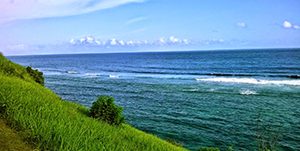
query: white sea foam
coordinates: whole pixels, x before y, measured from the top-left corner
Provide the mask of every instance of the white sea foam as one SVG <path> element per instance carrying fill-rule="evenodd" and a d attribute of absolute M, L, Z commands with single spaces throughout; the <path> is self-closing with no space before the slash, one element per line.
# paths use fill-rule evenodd
<path fill-rule="evenodd" d="M 245 90 L 241 90 L 240 93 L 242 95 L 254 95 L 259 94 L 255 91 L 253 90 L 249 90 L 247 89 Z"/>
<path fill-rule="evenodd" d="M 44 75 L 61 75 L 62 73 L 61 72 L 49 71 L 42 71 Z"/>
<path fill-rule="evenodd" d="M 102 75 L 99 73 L 85 73 L 84 76 L 89 77 L 97 77 Z"/>
<path fill-rule="evenodd" d="M 70 70 L 66 72 L 69 74 L 76 74 L 79 73 L 73 70 Z"/>
<path fill-rule="evenodd" d="M 43 72 L 44 75 L 60 75 L 64 73 L 65 73 L 65 71 L 57 69 L 49 68 L 39 68 L 38 70 L 42 72 Z"/>
<path fill-rule="evenodd" d="M 211 92 L 214 92 L 215 90 L 216 89 L 212 88 L 208 90 Z"/>
<path fill-rule="evenodd" d="M 196 92 L 200 90 L 196 88 L 190 88 L 192 89 L 188 89 L 185 91 L 192 92 Z"/>
<path fill-rule="evenodd" d="M 109 75 L 109 78 L 112 78 L 115 79 L 120 77 L 117 75 Z"/>
<path fill-rule="evenodd" d="M 197 81 L 214 82 L 234 83 L 251 84 L 263 84 L 282 85 L 287 85 L 300 86 L 300 80 L 262 80 L 251 78 L 228 78 L 220 77 L 216 77 L 214 78 L 196 78 Z"/>

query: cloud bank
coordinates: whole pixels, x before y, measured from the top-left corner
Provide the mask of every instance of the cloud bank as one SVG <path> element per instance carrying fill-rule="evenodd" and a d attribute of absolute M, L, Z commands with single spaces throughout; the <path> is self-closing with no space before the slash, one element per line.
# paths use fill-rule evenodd
<path fill-rule="evenodd" d="M 145 0 L 83 0 L 26 0 L 0 0 L 0 22 L 22 19 L 33 19 L 40 18 L 57 17 L 77 15 L 88 13 L 100 10 L 117 7 L 118 6 L 131 3 L 139 3 Z"/>
<path fill-rule="evenodd" d="M 148 40 L 121 40 L 113 38 L 108 40 L 101 40 L 92 36 L 85 36 L 80 38 L 74 39 L 74 38 L 69 41 L 69 45 L 70 44 L 74 46 L 83 46 L 110 47 L 129 47 L 148 46 L 163 46 L 182 45 L 187 45 L 191 43 L 190 40 L 186 39 L 180 39 L 174 36 L 171 36 L 167 38 L 162 37 L 157 40 L 152 41 Z"/>

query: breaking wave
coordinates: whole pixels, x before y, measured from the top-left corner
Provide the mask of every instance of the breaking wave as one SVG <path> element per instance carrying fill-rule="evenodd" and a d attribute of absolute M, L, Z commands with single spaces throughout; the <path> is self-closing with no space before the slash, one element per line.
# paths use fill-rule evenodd
<path fill-rule="evenodd" d="M 268 85 L 266 84 L 275 85 L 285 85 L 300 86 L 300 80 L 262 80 L 251 78 L 229 78 L 219 77 L 216 77 L 212 78 L 196 78 L 197 81 L 211 82 L 215 82 L 232 83 L 250 84 L 261 84 Z"/>
<path fill-rule="evenodd" d="M 87 77 L 91 77 L 92 78 L 101 76 L 101 74 L 99 73 L 85 73 L 84 76 Z"/>
<path fill-rule="evenodd" d="M 66 73 L 71 74 L 77 74 L 79 72 L 72 70 L 68 70 L 70 71 L 66 71 Z"/>
<path fill-rule="evenodd" d="M 119 75 L 109 75 L 109 78 L 115 79 L 119 78 Z"/>
<path fill-rule="evenodd" d="M 241 90 L 240 93 L 242 95 L 254 95 L 259 94 L 257 92 L 253 90 L 247 90 L 249 89 L 245 90 Z"/>

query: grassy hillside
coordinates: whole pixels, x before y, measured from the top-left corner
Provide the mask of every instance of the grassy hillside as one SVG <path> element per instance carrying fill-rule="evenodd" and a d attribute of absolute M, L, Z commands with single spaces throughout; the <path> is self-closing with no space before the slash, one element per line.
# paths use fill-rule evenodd
<path fill-rule="evenodd" d="M 175 146 L 154 136 L 138 130 L 126 124 L 124 124 L 118 127 L 112 126 L 91 118 L 87 116 L 88 109 L 80 105 L 64 101 L 50 90 L 35 82 L 36 81 L 22 66 L 12 63 L 2 56 L 0 55 L 0 113 L 10 124 L 10 126 L 18 130 L 22 137 L 31 143 L 35 144 L 36 147 L 42 150 L 85 150 L 89 151 L 110 150 L 139 150 L 143 151 L 152 150 L 185 150 L 185 149 Z"/>
<path fill-rule="evenodd" d="M 34 70 L 30 67 L 25 68 L 22 66 L 14 63 L 7 59 L 0 53 L 0 74 L 3 75 L 11 77 L 17 77 L 29 82 L 36 82 L 43 85 L 44 84 L 44 80 L 43 75 L 42 73 L 36 70 Z"/>
<path fill-rule="evenodd" d="M 33 150 L 30 145 L 26 144 L 18 134 L 15 130 L 13 130 L 9 127 L 5 124 L 7 124 L 5 120 L 1 118 L 0 119 L 0 151 L 31 151 Z"/>

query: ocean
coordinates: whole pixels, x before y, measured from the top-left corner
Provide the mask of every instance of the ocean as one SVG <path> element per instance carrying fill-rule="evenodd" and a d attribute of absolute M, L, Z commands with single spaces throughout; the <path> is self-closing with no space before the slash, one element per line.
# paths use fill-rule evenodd
<path fill-rule="evenodd" d="M 66 100 L 79 103 L 88 107 L 96 100 L 98 95 L 109 95 L 114 97 L 117 104 L 124 108 L 124 114 L 128 123 L 141 130 L 181 144 L 188 149 L 195 150 L 205 146 L 215 146 L 223 150 L 230 147 L 236 150 L 257 150 L 260 146 L 273 147 L 277 150 L 300 150 L 300 49 L 265 49 L 259 50 L 198 51 L 180 52 L 117 53 L 105 54 L 44 55 L 36 56 L 13 56 L 7 57 L 15 62 L 38 69 L 45 74 L 45 85 Z"/>

